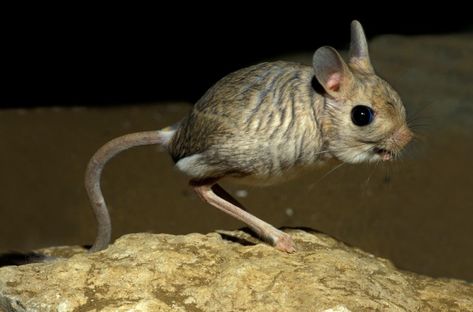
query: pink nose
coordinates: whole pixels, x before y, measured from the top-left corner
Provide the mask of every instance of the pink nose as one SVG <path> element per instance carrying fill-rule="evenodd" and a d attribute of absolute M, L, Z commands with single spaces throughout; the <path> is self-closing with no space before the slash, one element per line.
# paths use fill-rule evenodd
<path fill-rule="evenodd" d="M 399 147 L 401 149 L 407 145 L 412 139 L 413 138 L 413 134 L 411 130 L 405 126 L 404 126 L 395 132 L 394 136 L 394 140 Z"/>

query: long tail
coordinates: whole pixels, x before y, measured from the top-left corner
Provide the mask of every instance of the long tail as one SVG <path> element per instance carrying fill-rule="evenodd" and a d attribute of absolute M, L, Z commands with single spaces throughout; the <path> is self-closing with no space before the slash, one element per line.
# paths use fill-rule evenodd
<path fill-rule="evenodd" d="M 100 182 L 102 171 L 106 163 L 117 154 L 123 151 L 133 147 L 145 145 L 160 144 L 167 145 L 170 136 L 168 131 L 147 131 L 128 134 L 113 139 L 104 145 L 93 155 L 88 164 L 85 175 L 85 187 L 98 224 L 96 238 L 94 243 L 90 250 L 92 252 L 103 250 L 109 245 L 111 238 L 111 222 L 109 213 L 101 191 Z"/>

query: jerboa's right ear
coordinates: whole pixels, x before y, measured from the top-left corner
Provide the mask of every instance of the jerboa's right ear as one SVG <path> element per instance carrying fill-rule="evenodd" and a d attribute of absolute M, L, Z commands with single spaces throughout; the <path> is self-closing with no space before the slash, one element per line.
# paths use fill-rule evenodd
<path fill-rule="evenodd" d="M 349 63 L 351 67 L 356 69 L 362 72 L 370 74 L 374 73 L 374 70 L 371 64 L 366 37 L 364 33 L 363 29 L 361 25 L 358 21 L 354 20 L 351 24 L 351 37 L 349 53 Z"/>
<path fill-rule="evenodd" d="M 342 98 L 351 87 L 353 83 L 353 75 L 343 59 L 335 49 L 331 47 L 326 46 L 320 48 L 314 53 L 313 60 L 313 66 L 316 78 L 328 94 L 334 98 Z"/>

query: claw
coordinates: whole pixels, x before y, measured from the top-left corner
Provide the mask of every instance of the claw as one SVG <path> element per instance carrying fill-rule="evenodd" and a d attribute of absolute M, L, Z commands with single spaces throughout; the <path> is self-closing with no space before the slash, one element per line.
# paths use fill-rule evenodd
<path fill-rule="evenodd" d="M 275 248 L 281 251 L 287 252 L 288 253 L 292 253 L 296 251 L 295 244 L 292 239 L 288 234 L 284 233 L 276 239 L 274 245 Z"/>

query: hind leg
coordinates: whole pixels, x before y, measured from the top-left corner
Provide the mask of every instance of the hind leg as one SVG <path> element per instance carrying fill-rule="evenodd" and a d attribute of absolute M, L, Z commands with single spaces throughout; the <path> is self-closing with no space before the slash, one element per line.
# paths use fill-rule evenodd
<path fill-rule="evenodd" d="M 295 245 L 290 236 L 244 210 L 243 206 L 235 199 L 216 183 L 216 180 L 208 181 L 191 181 L 191 185 L 202 200 L 245 223 L 257 233 L 261 237 L 272 244 L 276 249 L 290 253 L 295 251 Z"/>

